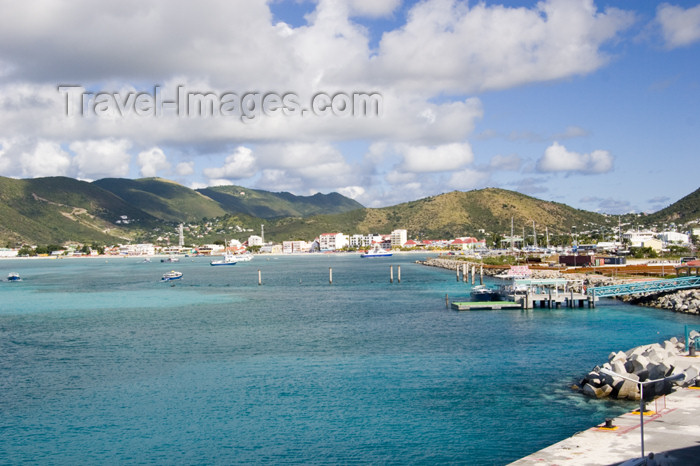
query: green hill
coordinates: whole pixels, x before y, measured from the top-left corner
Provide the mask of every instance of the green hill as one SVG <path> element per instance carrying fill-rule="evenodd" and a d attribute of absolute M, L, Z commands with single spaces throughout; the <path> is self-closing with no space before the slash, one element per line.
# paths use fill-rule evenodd
<path fill-rule="evenodd" d="M 362 205 L 355 201 L 337 193 L 322 194 L 318 193 L 311 196 L 297 196 L 287 192 L 281 192 L 277 193 L 234 186 L 218 186 L 196 190 L 201 194 L 216 201 L 229 213 L 243 213 L 255 217 L 268 219 L 286 217 L 306 217 L 315 215 L 341 213 L 364 208 Z"/>
<path fill-rule="evenodd" d="M 128 179 L 118 178 L 107 178 L 93 182 L 93 184 L 111 192 L 128 203 L 148 213 L 154 217 L 169 222 L 195 222 L 202 219 L 222 216 L 227 213 L 217 202 L 191 189 L 171 181 L 159 178 Z"/>
<path fill-rule="evenodd" d="M 0 242 L 14 244 L 23 242 L 38 243 L 62 243 L 68 241 L 90 242 L 97 241 L 109 243 L 131 237 L 129 230 L 117 224 L 124 217 L 129 221 L 131 226 L 138 225 L 147 226 L 154 220 L 151 216 L 124 201 L 113 194 L 89 183 L 65 177 L 53 177 L 22 180 L 0 177 Z"/>
<path fill-rule="evenodd" d="M 384 208 L 368 209 L 341 214 L 298 219 L 282 219 L 265 231 L 271 237 L 308 237 L 325 232 L 340 231 L 347 233 L 387 233 L 396 228 L 407 229 L 410 237 L 433 238 L 450 238 L 462 236 L 480 236 L 480 230 L 501 235 L 510 234 L 512 217 L 516 235 L 521 234 L 523 226 L 530 235 L 533 220 L 540 235 L 546 226 L 551 234 L 568 234 L 573 226 L 577 226 L 581 232 L 585 227 L 593 229 L 611 222 L 609 218 L 601 214 L 572 208 L 564 204 L 541 200 L 515 192 L 493 188 L 466 192 L 456 191 Z"/>
<path fill-rule="evenodd" d="M 700 188 L 665 208 L 649 215 L 644 218 L 644 224 L 650 224 L 673 223 L 680 225 L 690 222 L 700 220 Z"/>

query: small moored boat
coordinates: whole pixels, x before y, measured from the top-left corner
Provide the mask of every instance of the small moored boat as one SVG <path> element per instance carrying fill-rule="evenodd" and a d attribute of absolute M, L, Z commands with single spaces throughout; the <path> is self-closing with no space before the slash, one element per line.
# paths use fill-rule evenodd
<path fill-rule="evenodd" d="M 182 272 L 176 271 L 173 270 L 164 274 L 162 278 L 162 281 L 169 281 L 174 280 L 181 279 L 183 275 Z"/>
<path fill-rule="evenodd" d="M 237 261 L 236 257 L 234 254 L 226 253 L 223 259 L 219 260 L 211 261 L 210 264 L 212 266 L 236 265 Z"/>

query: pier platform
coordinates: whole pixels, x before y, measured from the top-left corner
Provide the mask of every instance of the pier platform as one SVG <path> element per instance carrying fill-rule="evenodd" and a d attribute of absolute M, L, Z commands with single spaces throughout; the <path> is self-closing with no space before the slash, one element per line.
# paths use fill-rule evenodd
<path fill-rule="evenodd" d="M 700 464 L 700 389 L 688 388 L 678 388 L 674 393 L 647 403 L 644 415 L 644 449 L 648 465 L 687 465 Z M 606 428 L 604 422 L 599 425 L 580 432 L 569 438 L 512 463 L 515 466 L 540 465 L 620 465 L 645 464 L 640 461 L 631 461 L 641 458 L 640 416 L 638 410 L 613 418 L 611 428 Z M 649 460 L 649 453 L 653 453 L 653 461 Z"/>
<path fill-rule="evenodd" d="M 472 310 L 489 310 L 512 309 L 521 309 L 523 304 L 511 301 L 491 301 L 471 302 L 465 301 L 467 302 L 452 302 L 452 309 L 461 311 Z"/>

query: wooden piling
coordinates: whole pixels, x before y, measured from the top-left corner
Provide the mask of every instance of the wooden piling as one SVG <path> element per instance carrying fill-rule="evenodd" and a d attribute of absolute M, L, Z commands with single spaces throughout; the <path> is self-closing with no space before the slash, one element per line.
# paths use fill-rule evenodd
<path fill-rule="evenodd" d="M 473 264 L 471 268 L 472 279 L 471 284 L 474 285 L 475 283 L 475 267 Z"/>
<path fill-rule="evenodd" d="M 484 286 L 483 285 L 484 283 L 483 280 L 483 264 L 481 264 L 480 267 L 480 285 Z"/>
<path fill-rule="evenodd" d="M 467 264 L 462 264 L 462 272 L 463 282 L 465 282 L 465 284 L 468 280 L 468 268 Z"/>
<path fill-rule="evenodd" d="M 446 294 L 445 297 L 445 304 L 446 308 L 450 309 L 449 308 L 449 301 L 448 294 Z"/>
<path fill-rule="evenodd" d="M 398 278 L 398 282 L 400 285 L 401 281 L 401 267 L 399 264 L 397 267 Z"/>
<path fill-rule="evenodd" d="M 329 267 L 329 284 L 332 284 L 333 282 L 333 278 L 332 267 Z"/>
<path fill-rule="evenodd" d="M 393 266 L 390 266 L 390 283 L 393 283 L 394 279 L 393 270 Z"/>
<path fill-rule="evenodd" d="M 261 272 L 260 268 L 259 270 L 258 268 L 258 284 L 259 286 L 262 285 Z"/>

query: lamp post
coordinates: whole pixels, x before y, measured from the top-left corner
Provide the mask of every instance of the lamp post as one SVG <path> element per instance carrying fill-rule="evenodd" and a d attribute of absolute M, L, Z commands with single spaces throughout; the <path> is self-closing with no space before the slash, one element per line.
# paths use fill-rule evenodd
<path fill-rule="evenodd" d="M 642 381 L 632 379 L 608 369 L 602 368 L 600 370 L 601 373 L 615 377 L 618 377 L 630 381 L 639 385 L 640 393 L 640 424 L 641 446 L 641 458 L 645 458 L 644 445 L 644 424 L 643 420 L 644 412 L 644 404 L 643 385 L 665 381 L 671 382 L 685 379 L 685 374 L 683 373 L 659 379 Z"/>

